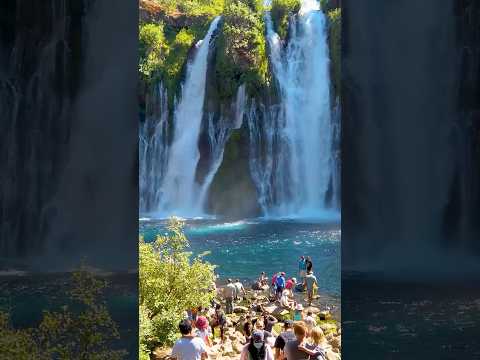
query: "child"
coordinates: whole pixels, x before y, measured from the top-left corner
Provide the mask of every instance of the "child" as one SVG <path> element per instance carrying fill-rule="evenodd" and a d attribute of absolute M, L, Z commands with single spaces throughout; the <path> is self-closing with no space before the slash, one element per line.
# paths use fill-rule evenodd
<path fill-rule="evenodd" d="M 198 316 L 196 322 L 196 326 L 197 330 L 196 332 L 196 336 L 200 337 L 205 343 L 206 345 L 210 347 L 212 345 L 209 336 L 210 336 L 209 327 L 209 323 L 206 317 L 202 316 Z"/>
<path fill-rule="evenodd" d="M 321 360 L 327 360 L 325 348 L 325 337 L 321 328 L 316 327 L 312 329 L 310 336 L 313 341 L 313 343 L 302 344 L 298 346 L 298 350 L 302 351 L 311 356 L 310 359 Z"/>

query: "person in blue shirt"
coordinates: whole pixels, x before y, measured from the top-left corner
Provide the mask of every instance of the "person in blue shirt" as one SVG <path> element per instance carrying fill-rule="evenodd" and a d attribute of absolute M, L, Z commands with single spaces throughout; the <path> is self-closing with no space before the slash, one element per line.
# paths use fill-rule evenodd
<path fill-rule="evenodd" d="M 302 281 L 302 283 L 306 275 L 307 265 L 305 257 L 302 255 L 300 258 L 298 265 L 299 267 L 299 276 Z"/>
<path fill-rule="evenodd" d="M 279 275 L 276 279 L 276 296 L 277 300 L 279 300 L 281 296 L 286 284 L 285 276 L 285 272 L 281 272 L 280 277 Z"/>

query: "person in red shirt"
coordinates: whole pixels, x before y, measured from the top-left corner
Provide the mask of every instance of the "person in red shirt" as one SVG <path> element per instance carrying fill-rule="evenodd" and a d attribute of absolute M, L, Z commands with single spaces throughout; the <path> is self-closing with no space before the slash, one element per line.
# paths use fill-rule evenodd
<path fill-rule="evenodd" d="M 293 290 L 296 284 L 296 278 L 291 278 L 287 280 L 285 288 L 289 291 L 292 296 L 293 294 Z"/>

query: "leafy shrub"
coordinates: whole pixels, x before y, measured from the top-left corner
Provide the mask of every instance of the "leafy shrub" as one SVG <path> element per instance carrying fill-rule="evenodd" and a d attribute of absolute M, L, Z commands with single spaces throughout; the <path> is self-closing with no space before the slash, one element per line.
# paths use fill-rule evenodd
<path fill-rule="evenodd" d="M 44 311 L 42 320 L 37 328 L 25 329 L 14 329 L 10 324 L 8 315 L 0 312 L 0 359 L 32 359 L 45 360 L 50 359 L 119 360 L 125 358 L 127 351 L 111 349 L 109 345 L 111 341 L 120 338 L 117 326 L 111 317 L 102 297 L 106 282 L 98 279 L 85 269 L 82 269 L 73 273 L 73 287 L 69 293 L 71 299 L 78 310 L 70 311 L 67 305 L 59 311 Z"/>
<path fill-rule="evenodd" d="M 282 39 L 286 38 L 288 31 L 289 16 L 297 13 L 300 9 L 301 5 L 300 0 L 273 0 L 271 7 L 271 15 L 274 28 L 277 33 Z"/>
<path fill-rule="evenodd" d="M 340 93 L 341 79 L 341 15 L 341 9 L 337 8 L 328 12 L 327 16 L 329 21 L 329 39 L 330 55 L 332 63 L 333 82 L 334 84 L 335 93 L 338 97 Z"/>
<path fill-rule="evenodd" d="M 190 246 L 183 232 L 184 222 L 174 218 L 168 224 L 168 234 L 164 236 L 158 236 L 154 242 L 146 243 L 140 237 L 139 248 L 139 295 L 140 313 L 139 336 L 141 352 L 147 353 L 157 346 L 164 345 L 171 345 L 178 337 L 178 323 L 182 319 L 185 310 L 195 307 L 208 305 L 215 295 L 211 287 L 214 280 L 214 266 L 203 260 L 204 254 L 192 258 L 191 253 L 185 250 Z"/>
<path fill-rule="evenodd" d="M 223 30 L 218 36 L 217 45 L 217 54 L 215 67 L 218 92 L 221 100 L 229 100 L 235 95 L 238 88 L 242 83 L 246 84 L 248 92 L 252 95 L 259 91 L 267 82 L 268 72 L 268 65 L 262 12 L 254 10 L 260 7 L 251 0 L 228 0 L 225 6 Z"/>
<path fill-rule="evenodd" d="M 141 24 L 139 31 L 139 70 L 145 80 L 152 80 L 155 76 L 161 70 L 169 50 L 164 35 L 164 27 L 163 23 L 157 24 L 150 23 L 148 24 Z"/>

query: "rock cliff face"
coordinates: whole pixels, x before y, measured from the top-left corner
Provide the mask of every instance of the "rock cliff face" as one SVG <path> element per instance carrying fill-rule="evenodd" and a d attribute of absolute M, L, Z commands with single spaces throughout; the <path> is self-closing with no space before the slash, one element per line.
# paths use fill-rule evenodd
<path fill-rule="evenodd" d="M 475 1 L 448 1 L 441 7 L 434 1 L 367 2 L 343 1 L 342 98 L 342 199 L 342 268 L 350 269 L 374 270 L 376 266 L 393 271 L 403 268 L 423 269 L 429 273 L 436 272 L 449 248 L 468 254 L 479 247 L 478 240 L 479 193 L 479 154 L 478 117 L 479 95 L 479 10 Z"/>
<path fill-rule="evenodd" d="M 91 1 L 55 0 L 47 2 L 29 0 L 3 1 L 1 6 L 0 71 L 0 242 L 1 266 L 10 266 L 17 259 L 40 256 L 42 261 L 29 261 L 29 265 L 51 270 L 70 266 L 84 258 L 93 266 L 131 266 L 137 262 L 134 252 L 136 245 L 130 241 L 137 238 L 137 152 L 138 144 L 136 91 L 138 64 L 138 5 L 108 1 Z M 117 16 L 110 16 L 113 6 Z"/>

